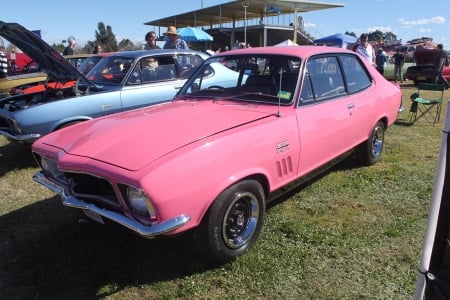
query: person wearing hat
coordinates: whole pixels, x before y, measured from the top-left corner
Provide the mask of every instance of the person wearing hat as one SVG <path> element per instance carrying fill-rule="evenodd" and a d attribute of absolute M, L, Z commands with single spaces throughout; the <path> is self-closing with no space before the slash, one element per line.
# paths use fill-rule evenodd
<path fill-rule="evenodd" d="M 175 26 L 169 26 L 167 32 L 163 33 L 168 39 L 165 44 L 164 43 L 163 49 L 189 49 L 188 45 L 187 45 L 186 41 L 182 40 L 179 36 Z"/>
<path fill-rule="evenodd" d="M 74 54 L 75 44 L 76 46 L 76 41 L 74 37 L 73 36 L 69 36 L 68 41 L 69 44 L 68 45 L 64 50 L 63 55 L 72 55 Z"/>
<path fill-rule="evenodd" d="M 2 78 L 7 77 L 8 73 L 8 60 L 5 52 L 5 48 L 3 40 L 0 37 L 0 78 Z"/>

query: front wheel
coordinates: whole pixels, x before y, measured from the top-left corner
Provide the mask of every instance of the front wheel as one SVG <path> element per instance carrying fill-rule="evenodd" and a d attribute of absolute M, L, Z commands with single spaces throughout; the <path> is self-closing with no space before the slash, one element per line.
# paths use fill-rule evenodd
<path fill-rule="evenodd" d="M 384 144 L 385 134 L 385 127 L 383 123 L 379 120 L 372 130 L 372 132 L 367 141 L 366 141 L 359 146 L 357 150 L 357 157 L 358 161 L 364 165 L 368 166 L 377 163 L 380 159 Z"/>
<path fill-rule="evenodd" d="M 253 246 L 257 239 L 261 230 L 263 224 L 265 211 L 265 199 L 264 192 L 260 184 L 255 180 L 243 180 L 228 188 L 219 194 L 209 209 L 195 235 L 201 250 L 211 257 L 214 261 L 225 262 L 232 260 L 248 251 Z"/>

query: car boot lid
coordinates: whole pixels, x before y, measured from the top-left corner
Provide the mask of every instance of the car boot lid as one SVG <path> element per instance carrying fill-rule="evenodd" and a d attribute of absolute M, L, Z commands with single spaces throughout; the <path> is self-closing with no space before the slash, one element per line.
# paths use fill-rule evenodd
<path fill-rule="evenodd" d="M 94 85 L 84 76 L 60 54 L 34 33 L 28 30 L 19 24 L 15 23 L 7 23 L 0 20 L 0 35 L 20 49 L 37 63 L 38 63 L 42 71 L 46 73 L 50 81 L 55 81 L 64 82 L 81 79 L 85 84 Z"/>
<path fill-rule="evenodd" d="M 248 108 L 242 105 L 227 106 L 224 110 L 223 105 L 208 101 L 190 103 L 182 101 L 127 112 L 78 124 L 55 132 L 42 138 L 37 142 L 60 148 L 72 155 L 87 157 L 121 167 L 130 170 L 137 170 L 169 153 L 207 137 L 275 114 Z M 173 116 L 177 116 L 174 123 Z"/>

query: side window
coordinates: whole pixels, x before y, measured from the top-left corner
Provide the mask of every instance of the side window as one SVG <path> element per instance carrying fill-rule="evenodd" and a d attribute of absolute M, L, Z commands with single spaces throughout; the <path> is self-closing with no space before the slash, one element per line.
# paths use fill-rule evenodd
<path fill-rule="evenodd" d="M 142 84 L 162 81 L 166 81 L 171 80 L 176 78 L 176 70 L 174 58 L 171 56 L 149 56 L 141 59 L 133 71 L 128 81 L 128 84 Z"/>
<path fill-rule="evenodd" d="M 190 77 L 198 67 L 202 64 L 203 60 L 200 56 L 196 55 L 188 54 L 190 55 L 177 55 L 176 59 L 177 59 L 178 68 L 180 73 L 179 77 L 182 79 L 186 79 Z"/>
<path fill-rule="evenodd" d="M 314 101 L 314 97 L 312 91 L 311 82 L 310 77 L 308 72 L 306 72 L 302 85 L 301 91 L 300 94 L 300 103 L 308 103 Z"/>
<path fill-rule="evenodd" d="M 371 85 L 371 79 L 368 74 L 366 69 L 360 60 L 356 56 L 350 55 L 344 55 L 340 57 L 343 69 L 347 83 L 347 89 L 349 93 L 354 93 L 363 90 Z"/>
<path fill-rule="evenodd" d="M 302 90 L 301 98 L 307 99 L 307 101 L 311 101 L 307 94 L 310 87 L 311 93 L 316 101 L 332 98 L 345 94 L 345 87 L 340 65 L 336 56 L 321 56 L 319 57 L 314 57 L 309 59 L 307 63 L 307 67 L 304 83 L 304 87 L 305 91 Z M 310 82 L 308 88 L 308 81 Z"/>

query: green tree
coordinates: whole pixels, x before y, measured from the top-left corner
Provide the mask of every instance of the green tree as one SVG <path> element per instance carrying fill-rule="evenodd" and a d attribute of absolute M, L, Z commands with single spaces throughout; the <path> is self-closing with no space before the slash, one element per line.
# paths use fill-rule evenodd
<path fill-rule="evenodd" d="M 64 53 L 63 52 L 66 46 L 62 43 L 57 43 L 59 44 L 54 43 L 50 46 L 58 52 L 60 53 Z"/>
<path fill-rule="evenodd" d="M 104 52 L 118 51 L 118 46 L 116 38 L 112 31 L 112 27 L 108 25 L 107 27 L 103 22 L 99 22 L 98 25 L 98 30 L 95 31 L 95 41 L 92 45 L 89 41 L 88 43 L 90 47 L 91 46 L 93 51 L 95 44 L 99 44 L 102 45 Z"/>
<path fill-rule="evenodd" d="M 128 39 L 124 39 L 120 42 L 119 43 L 119 51 L 130 50 L 136 50 L 134 43 L 130 40 Z"/>

